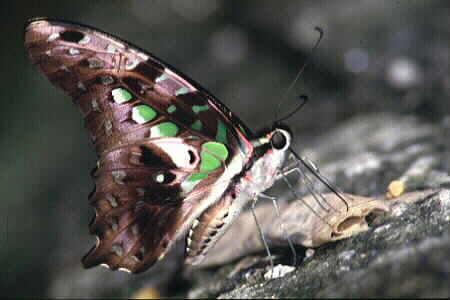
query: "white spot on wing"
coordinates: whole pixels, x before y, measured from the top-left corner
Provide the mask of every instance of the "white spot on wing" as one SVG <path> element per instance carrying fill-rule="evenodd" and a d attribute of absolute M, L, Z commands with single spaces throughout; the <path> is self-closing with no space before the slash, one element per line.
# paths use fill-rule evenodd
<path fill-rule="evenodd" d="M 110 53 L 115 53 L 117 50 L 117 48 L 111 44 L 108 44 L 107 48 L 106 46 L 106 51 Z"/>
<path fill-rule="evenodd" d="M 175 164 L 176 166 L 180 168 L 187 167 L 191 167 L 190 160 L 191 158 L 189 154 L 190 149 L 192 151 L 190 147 L 184 144 L 166 142 L 168 143 L 160 143 L 159 142 L 158 147 L 168 155 Z"/>
<path fill-rule="evenodd" d="M 75 56 L 75 55 L 79 55 L 80 53 L 80 51 L 78 49 L 74 48 L 69 48 L 69 54 Z"/>
<path fill-rule="evenodd" d="M 157 83 L 165 80 L 169 78 L 169 76 L 165 73 L 166 71 L 166 69 L 165 69 L 162 75 L 161 75 L 155 79 L 156 84 Z"/>
<path fill-rule="evenodd" d="M 90 41 L 90 37 L 87 35 L 85 35 L 78 43 L 78 44 L 83 45 L 88 44 Z"/>
<path fill-rule="evenodd" d="M 143 124 L 148 122 L 151 120 L 149 119 L 148 119 L 143 116 L 138 108 L 139 107 L 133 107 L 132 112 L 132 118 L 135 122 L 139 124 Z"/>
<path fill-rule="evenodd" d="M 155 178 L 156 182 L 160 183 L 164 182 L 165 176 L 164 178 L 164 174 L 158 174 Z"/>
<path fill-rule="evenodd" d="M 132 151 L 131 154 L 137 156 L 141 157 L 142 155 L 142 153 L 140 152 L 136 152 Z"/>
<path fill-rule="evenodd" d="M 128 60 L 127 61 L 125 67 L 126 70 L 131 70 L 135 68 L 139 63 L 139 60 L 135 59 L 130 59 Z"/>
<path fill-rule="evenodd" d="M 195 219 L 192 225 L 192 229 L 195 229 L 198 225 L 200 222 L 199 223 L 198 219 Z"/>
<path fill-rule="evenodd" d="M 77 86 L 80 90 L 85 91 L 86 91 L 86 88 L 84 84 L 82 83 L 84 82 L 79 81 L 77 84 Z"/>
<path fill-rule="evenodd" d="M 58 38 L 59 38 L 60 34 L 58 33 L 52 33 L 47 39 L 48 42 L 51 42 Z"/>

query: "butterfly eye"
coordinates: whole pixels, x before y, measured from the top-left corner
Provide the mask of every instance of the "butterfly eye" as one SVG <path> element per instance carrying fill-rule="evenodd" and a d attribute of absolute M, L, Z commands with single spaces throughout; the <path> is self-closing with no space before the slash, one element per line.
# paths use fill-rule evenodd
<path fill-rule="evenodd" d="M 283 131 L 279 130 L 278 130 L 272 135 L 271 139 L 271 143 L 272 147 L 278 150 L 282 150 L 287 145 L 288 141 L 286 135 Z"/>

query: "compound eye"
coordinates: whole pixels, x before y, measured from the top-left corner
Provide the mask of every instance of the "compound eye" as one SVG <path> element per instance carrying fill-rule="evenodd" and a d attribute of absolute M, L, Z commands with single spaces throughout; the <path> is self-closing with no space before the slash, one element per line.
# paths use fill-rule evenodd
<path fill-rule="evenodd" d="M 282 150 L 286 145 L 288 141 L 285 133 L 279 130 L 278 130 L 272 135 L 271 140 L 272 147 L 278 150 Z"/>

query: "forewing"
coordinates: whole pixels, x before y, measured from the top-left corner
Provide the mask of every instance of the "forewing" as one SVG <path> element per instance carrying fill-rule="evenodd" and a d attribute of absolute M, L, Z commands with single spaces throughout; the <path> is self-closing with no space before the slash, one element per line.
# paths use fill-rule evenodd
<path fill-rule="evenodd" d="M 32 60 L 49 79 L 52 83 L 61 88 L 73 97 L 75 104 L 79 106 L 98 153 L 100 154 L 118 145 L 163 134 L 181 137 L 195 135 L 210 140 L 215 140 L 228 145 L 231 151 L 240 150 L 246 153 L 250 150 L 245 137 L 251 131 L 220 102 L 204 90 L 200 86 L 165 63 L 140 49 L 124 41 L 95 29 L 71 23 L 43 19 L 33 21 L 26 27 L 25 38 L 25 45 Z M 175 126 L 167 125 L 160 130 L 153 125 L 161 123 L 162 119 L 169 120 Z"/>

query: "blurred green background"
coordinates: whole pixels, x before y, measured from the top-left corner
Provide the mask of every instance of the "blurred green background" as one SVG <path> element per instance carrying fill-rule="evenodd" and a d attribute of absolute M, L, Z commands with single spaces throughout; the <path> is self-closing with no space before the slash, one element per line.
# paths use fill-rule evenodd
<path fill-rule="evenodd" d="M 3 274 L 0 280 L 1 296 L 72 296 L 129 295 L 139 286 L 152 282 L 166 295 L 178 294 L 168 282 L 179 265 L 169 261 L 162 264 L 158 270 L 172 270 L 155 276 L 150 273 L 136 277 L 104 270 L 82 270 L 79 260 L 95 241 L 86 228 L 94 211 L 88 206 L 87 197 L 93 186 L 89 172 L 95 164 L 95 154 L 84 130 L 82 120 L 69 98 L 50 84 L 29 61 L 23 47 L 23 25 L 30 17 L 45 16 L 85 23 L 129 40 L 173 65 L 196 80 L 233 110 L 250 127 L 255 129 L 268 125 L 273 118 L 276 105 L 303 63 L 317 36 L 313 26 L 321 26 L 325 31 L 325 37 L 306 70 L 288 98 L 292 104 L 298 94 L 307 94 L 311 102 L 288 122 L 295 132 L 298 152 L 313 146 L 315 140 L 339 123 L 361 114 L 386 111 L 415 115 L 436 123 L 447 115 L 450 89 L 450 17 L 450 3 L 446 1 L 243 1 L 194 0 L 136 1 L 56 1 L 2 1 L 0 10 L 2 38 L 0 52 L 2 94 L 0 156 L 2 198 L 0 202 L 0 264 Z"/>

